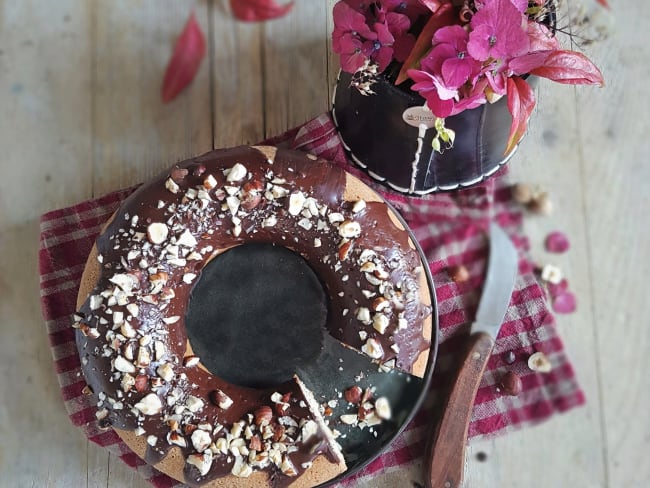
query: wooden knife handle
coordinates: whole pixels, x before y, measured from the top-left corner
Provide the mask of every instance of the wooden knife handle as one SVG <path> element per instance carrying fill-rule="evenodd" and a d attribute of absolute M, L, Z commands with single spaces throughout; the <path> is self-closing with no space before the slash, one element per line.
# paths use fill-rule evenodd
<path fill-rule="evenodd" d="M 454 383 L 435 438 L 431 440 L 430 447 L 425 457 L 428 470 L 426 481 L 430 483 L 429 488 L 460 488 L 462 483 L 465 461 L 465 453 L 469 423 L 477 391 L 493 347 L 494 341 L 491 336 L 483 332 L 479 332 L 470 336 L 470 342 L 469 347 L 462 360 L 460 369 Z"/>

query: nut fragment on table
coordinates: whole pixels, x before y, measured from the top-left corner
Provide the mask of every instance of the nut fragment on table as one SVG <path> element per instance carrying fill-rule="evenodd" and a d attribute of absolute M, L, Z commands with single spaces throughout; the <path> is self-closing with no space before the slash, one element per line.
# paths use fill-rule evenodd
<path fill-rule="evenodd" d="M 550 361 L 546 355 L 542 352 L 537 352 L 528 357 L 528 366 L 531 370 L 542 373 L 547 373 L 552 370 L 552 366 Z"/>
<path fill-rule="evenodd" d="M 532 189 L 530 185 L 525 183 L 518 183 L 512 186 L 512 195 L 514 199 L 517 203 L 523 204 L 527 204 L 531 201 L 533 197 L 533 193 Z"/>
<path fill-rule="evenodd" d="M 452 266 L 448 267 L 448 273 L 450 277 L 454 282 L 459 283 L 467 281 L 470 277 L 468 269 L 463 265 L 458 265 L 456 266 Z"/>
<path fill-rule="evenodd" d="M 557 285 L 561 282 L 563 278 L 563 274 L 560 268 L 553 265 L 547 264 L 542 268 L 541 275 L 541 279 L 550 283 Z"/>
<path fill-rule="evenodd" d="M 528 204 L 528 209 L 532 212 L 536 214 L 547 216 L 552 214 L 553 209 L 553 205 L 547 192 L 543 192 L 534 196 Z"/>
<path fill-rule="evenodd" d="M 516 360 L 516 356 L 514 352 L 512 351 L 508 351 L 503 355 L 503 359 L 506 364 L 513 364 Z"/>

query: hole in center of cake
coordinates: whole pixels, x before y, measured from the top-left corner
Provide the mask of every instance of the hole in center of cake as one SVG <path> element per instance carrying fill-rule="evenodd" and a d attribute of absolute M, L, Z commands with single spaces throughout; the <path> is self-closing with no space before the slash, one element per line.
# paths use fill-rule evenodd
<path fill-rule="evenodd" d="M 237 385 L 260 388 L 276 385 L 289 379 L 303 365 L 315 362 L 323 346 L 323 339 L 327 317 L 327 298 L 320 281 L 306 261 L 299 255 L 283 247 L 260 243 L 250 243 L 233 248 L 219 255 L 206 265 L 191 294 L 186 313 L 186 326 L 189 340 L 195 354 L 200 357 L 202 363 L 211 373 Z"/>

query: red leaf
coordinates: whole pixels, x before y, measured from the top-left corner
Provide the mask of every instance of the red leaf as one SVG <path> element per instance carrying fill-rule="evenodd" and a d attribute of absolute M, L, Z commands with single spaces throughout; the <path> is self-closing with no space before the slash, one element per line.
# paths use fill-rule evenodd
<path fill-rule="evenodd" d="M 527 123 L 535 106 L 535 99 L 533 90 L 527 82 L 518 76 L 514 76 L 507 79 L 507 98 L 508 108 L 512 116 L 512 122 L 507 146 L 504 155 L 510 153 L 522 138 L 526 131 L 527 127 Z"/>
<path fill-rule="evenodd" d="M 546 50 L 542 51 L 538 51 L 525 54 L 512 59 L 508 64 L 508 68 L 516 75 L 524 75 L 530 73 L 531 71 L 541 67 L 545 64 L 552 51 L 550 50 Z"/>
<path fill-rule="evenodd" d="M 398 85 L 406 81 L 409 77 L 407 73 L 408 69 L 417 69 L 421 60 L 427 53 L 431 49 L 433 36 L 436 30 L 441 27 L 452 24 L 455 17 L 455 13 L 451 2 L 440 6 L 430 18 L 425 25 L 408 57 L 404 62 L 396 80 L 395 84 Z"/>
<path fill-rule="evenodd" d="M 603 85 L 604 82 L 601 71 L 583 54 L 572 51 L 560 50 L 550 52 L 541 66 L 530 71 L 530 73 L 541 77 L 544 77 L 556 82 L 566 84 L 574 84 Z"/>
<path fill-rule="evenodd" d="M 552 302 L 553 310 L 558 313 L 568 314 L 569 313 L 573 313 L 577 307 L 577 303 L 575 295 L 572 293 L 567 291 L 555 297 Z"/>
<path fill-rule="evenodd" d="M 563 232 L 556 231 L 547 235 L 545 242 L 545 247 L 547 251 L 555 253 L 561 253 L 565 252 L 569 249 L 570 245 L 569 239 Z"/>
<path fill-rule="evenodd" d="M 206 40 L 193 12 L 192 12 L 181 34 L 176 43 L 173 54 L 166 69 L 161 93 L 163 102 L 167 103 L 174 99 L 194 78 L 206 53 Z"/>
<path fill-rule="evenodd" d="M 293 8 L 294 4 L 293 0 L 283 5 L 278 5 L 275 0 L 230 0 L 231 9 L 236 18 L 243 21 L 251 22 L 268 20 L 284 16 Z"/>

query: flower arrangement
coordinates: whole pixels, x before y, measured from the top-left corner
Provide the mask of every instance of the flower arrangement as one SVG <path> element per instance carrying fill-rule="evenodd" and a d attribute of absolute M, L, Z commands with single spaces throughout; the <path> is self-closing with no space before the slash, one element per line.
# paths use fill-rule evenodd
<path fill-rule="evenodd" d="M 382 72 L 398 85 L 406 82 L 426 100 L 426 105 L 436 117 L 434 148 L 441 152 L 443 142 L 447 148 L 453 145 L 455 134 L 443 124 L 445 118 L 487 103 L 493 103 L 505 96 L 512 121 L 505 154 L 509 153 L 522 138 L 535 105 L 534 91 L 527 81 L 529 74 L 565 84 L 603 85 L 602 73 L 588 58 L 579 52 L 562 49 L 555 35 L 555 0 L 340 0 L 334 8 L 333 50 L 340 55 L 341 70 L 353 74 L 353 83 L 363 94 L 371 94 L 373 80 Z M 596 0 L 606 7 L 606 0 Z"/>

